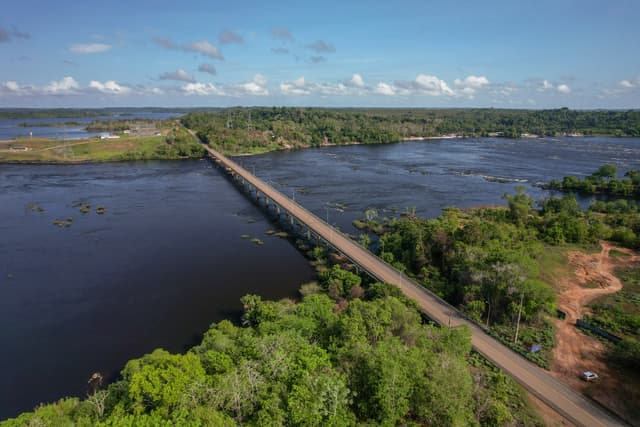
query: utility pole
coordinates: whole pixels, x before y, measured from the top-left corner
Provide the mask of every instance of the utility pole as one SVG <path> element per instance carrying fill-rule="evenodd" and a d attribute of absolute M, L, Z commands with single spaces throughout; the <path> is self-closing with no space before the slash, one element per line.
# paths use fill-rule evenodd
<path fill-rule="evenodd" d="M 519 329 L 523 304 L 524 296 L 524 292 L 521 292 L 521 296 L 517 321 L 516 330 L 514 339 L 514 343 L 517 343 L 519 333 Z"/>
<path fill-rule="evenodd" d="M 227 119 L 226 128 L 229 129 L 231 128 L 231 112 L 229 111 L 227 111 Z"/>
<path fill-rule="evenodd" d="M 251 111 L 252 110 L 249 110 L 248 113 L 248 119 L 247 130 L 250 131 L 252 130 Z"/>

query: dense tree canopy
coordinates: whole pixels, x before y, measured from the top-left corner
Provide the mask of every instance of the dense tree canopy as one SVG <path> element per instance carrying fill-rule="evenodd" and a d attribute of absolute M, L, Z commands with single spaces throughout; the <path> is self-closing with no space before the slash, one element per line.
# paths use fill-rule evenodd
<path fill-rule="evenodd" d="M 530 425 L 541 425 L 527 405 L 521 391 L 496 371 L 476 364 L 477 356 L 470 356 L 470 335 L 467 329 L 441 329 L 423 324 L 418 312 L 402 298 L 395 297 L 397 289 L 379 283 L 368 286 L 366 297 L 354 297 L 349 290 L 361 285 L 359 276 L 334 266 L 324 274 L 317 293 L 308 293 L 299 304 L 286 299 L 280 302 L 264 301 L 254 294 L 244 297 L 243 328 L 224 321 L 212 325 L 198 345 L 185 354 L 171 354 L 161 349 L 128 363 L 122 371 L 122 380 L 89 394 L 86 400 L 70 398 L 1 423 L 2 427 L 31 425 L 90 426 L 222 426 L 247 425 L 336 426 L 413 424 L 431 426 L 499 425 L 501 421 L 518 419 Z M 333 299 L 320 290 L 337 287 Z M 510 390 L 508 394 L 500 394 L 496 383 Z"/>
<path fill-rule="evenodd" d="M 369 144 L 398 141 L 412 137 L 431 137 L 452 134 L 467 136 L 494 136 L 519 137 L 523 134 L 548 135 L 579 134 L 592 135 L 640 136 L 640 111 L 577 111 L 565 109 L 545 110 L 457 109 L 331 109 L 274 107 L 270 108 L 234 108 L 204 112 L 193 112 L 183 116 L 182 121 L 188 127 L 197 131 L 200 136 L 214 146 L 230 153 L 262 152 L 277 149 L 297 147 L 317 146 L 326 143 L 342 144 L 356 142 Z"/>

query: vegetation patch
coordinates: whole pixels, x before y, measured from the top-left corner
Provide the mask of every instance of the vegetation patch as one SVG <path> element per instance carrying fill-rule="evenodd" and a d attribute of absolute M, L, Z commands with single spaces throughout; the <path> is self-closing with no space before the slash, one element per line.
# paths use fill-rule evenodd
<path fill-rule="evenodd" d="M 57 226 L 62 228 L 66 228 L 71 226 L 73 221 L 73 218 L 70 217 L 66 219 L 55 219 L 53 222 L 53 224 Z"/>

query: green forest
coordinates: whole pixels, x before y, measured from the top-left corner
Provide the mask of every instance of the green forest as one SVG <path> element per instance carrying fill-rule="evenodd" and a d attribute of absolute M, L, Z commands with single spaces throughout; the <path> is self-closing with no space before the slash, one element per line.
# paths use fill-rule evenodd
<path fill-rule="evenodd" d="M 509 424 L 543 426 L 521 389 L 472 351 L 468 329 L 446 329 L 424 324 L 414 305 L 402 297 L 396 288 L 379 283 L 364 283 L 360 277 L 336 265 L 320 274 L 321 284 L 312 283 L 302 286 L 302 301 L 264 301 L 257 295 L 248 295 L 243 298 L 244 313 L 241 327 L 226 320 L 212 325 L 200 344 L 183 354 L 172 354 L 160 349 L 128 363 L 122 371 L 122 379 L 103 388 L 97 387 L 83 399 L 67 398 L 0 423 L 1 427 L 34 426 L 232 426 L 239 425 L 272 426 L 353 426 L 357 425 L 494 426 Z M 328 295 L 333 288 L 333 298 Z"/>
<path fill-rule="evenodd" d="M 586 248 L 596 245 L 599 240 L 609 240 L 626 247 L 636 249 L 640 247 L 640 217 L 635 210 L 618 208 L 629 205 L 624 201 L 596 202 L 586 211 L 581 210 L 575 198 L 570 195 L 541 200 L 536 207 L 533 199 L 520 188 L 515 194 L 506 194 L 507 207 L 482 208 L 463 211 L 455 208 L 448 209 L 438 218 L 429 220 L 420 218 L 408 210 L 403 218 L 379 219 L 376 211 L 368 211 L 364 220 L 354 223 L 357 227 L 378 235 L 376 250 L 380 257 L 411 276 L 465 313 L 524 356 L 544 367 L 548 367 L 554 343 L 554 331 L 547 318 L 555 315 L 555 299 L 547 275 L 554 252 L 552 248 L 575 244 Z M 633 333 L 627 334 L 616 350 L 617 360 L 625 365 L 636 366 L 640 359 L 639 331 L 632 329 L 640 324 L 640 312 L 625 313 L 624 322 Z M 541 352 L 530 353 L 532 345 L 541 345 Z M 522 323 L 516 336 L 518 318 Z"/>
<path fill-rule="evenodd" d="M 552 110 L 455 109 L 338 109 L 273 107 L 269 108 L 234 108 L 188 113 L 182 117 L 183 124 L 196 131 L 201 138 L 227 154 L 259 153 L 278 149 L 317 146 L 328 143 L 335 144 L 361 143 L 368 144 L 394 142 L 413 137 L 435 137 L 452 134 L 471 137 L 498 136 L 517 138 L 524 134 L 552 136 L 578 134 L 585 135 L 640 136 L 640 111 L 580 111 L 563 108 Z"/>
<path fill-rule="evenodd" d="M 511 380 L 471 350 L 468 328 L 438 328 L 424 321 L 413 302 L 405 298 L 396 287 L 371 281 L 353 272 L 348 264 L 341 264 L 321 246 L 307 252 L 318 272 L 318 281 L 301 286 L 301 300 L 265 301 L 255 294 L 242 297 L 244 310 L 240 324 L 226 320 L 212 325 L 199 344 L 183 354 L 172 354 L 160 349 L 126 364 L 120 380 L 112 384 L 98 385 L 83 398 L 65 398 L 1 423 L 2 427 L 31 425 L 64 426 L 185 426 L 281 425 L 306 426 L 393 425 L 458 426 L 543 425 L 524 392 Z M 618 202 L 600 202 L 584 212 L 571 195 L 534 202 L 521 188 L 514 194 L 504 195 L 508 206 L 465 210 L 449 208 L 437 219 L 418 218 L 410 208 L 398 218 L 381 218 L 371 209 L 354 225 L 373 234 L 375 238 L 361 236 L 361 244 L 375 249 L 379 256 L 449 301 L 504 342 L 542 366 L 548 366 L 555 335 L 549 317 L 555 315 L 555 297 L 545 275 L 552 248 L 572 244 L 587 248 L 605 238 L 631 248 L 638 248 L 640 227 L 637 212 L 617 209 Z M 614 311 L 594 306 L 594 322 L 622 335 L 625 339 L 611 348 L 611 360 L 623 369 L 637 369 L 640 358 L 637 329 L 640 314 L 612 301 Z M 628 272 L 625 289 L 634 301 L 640 296 L 638 272 Z M 535 344 L 542 345 L 538 353 L 528 351 Z"/>
<path fill-rule="evenodd" d="M 573 192 L 587 194 L 606 194 L 616 196 L 640 196 L 640 170 L 629 170 L 625 172 L 623 178 L 618 179 L 618 169 L 615 165 L 607 164 L 602 166 L 596 171 L 583 179 L 573 176 L 565 176 L 561 181 L 557 180 L 553 180 L 546 185 L 545 188 L 566 192 Z"/>

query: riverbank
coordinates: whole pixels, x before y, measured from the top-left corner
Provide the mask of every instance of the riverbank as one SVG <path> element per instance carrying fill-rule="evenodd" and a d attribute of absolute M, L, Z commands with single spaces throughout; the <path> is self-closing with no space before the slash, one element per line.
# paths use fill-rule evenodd
<path fill-rule="evenodd" d="M 204 150 L 196 139 L 184 128 L 176 122 L 172 127 L 165 127 L 160 129 L 153 135 L 112 135 L 108 138 L 91 138 L 66 142 L 51 138 L 35 138 L 0 141 L 0 163 L 23 164 L 75 164 L 137 160 L 175 160 L 189 158 L 199 158 L 204 156 Z"/>

